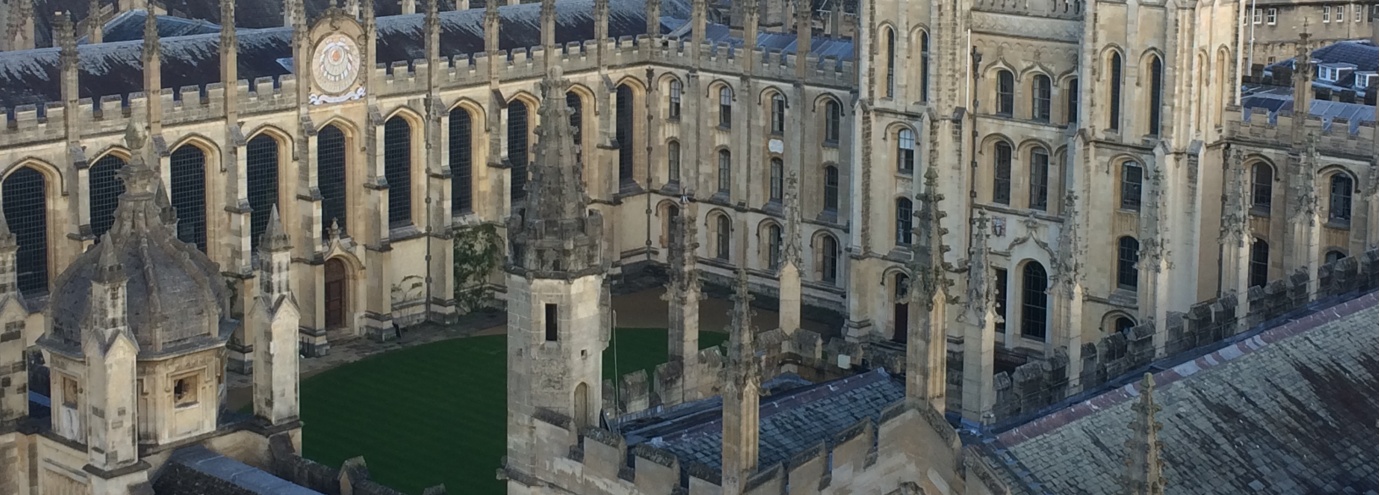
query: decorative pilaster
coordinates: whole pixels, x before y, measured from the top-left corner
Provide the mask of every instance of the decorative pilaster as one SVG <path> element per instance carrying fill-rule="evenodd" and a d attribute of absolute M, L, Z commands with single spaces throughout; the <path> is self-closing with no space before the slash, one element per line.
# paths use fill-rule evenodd
<path fill-rule="evenodd" d="M 946 379 L 947 339 L 945 311 L 949 301 L 948 288 L 952 283 L 946 276 L 949 266 L 944 260 L 944 254 L 949 248 L 943 241 L 943 235 L 948 231 L 941 226 L 941 221 L 946 215 L 938 205 L 945 198 L 939 191 L 938 175 L 934 162 L 930 162 L 926 168 L 923 191 L 915 196 L 920 209 L 916 214 L 915 239 L 908 268 L 911 273 L 909 310 L 912 314 L 908 320 L 915 322 L 907 330 L 906 397 L 927 402 L 941 414 L 946 410 Z"/>
<path fill-rule="evenodd" d="M 750 305 L 752 297 L 749 291 L 747 272 L 740 266 L 737 271 L 733 309 L 730 313 L 730 339 L 728 349 L 727 375 L 723 391 L 723 432 L 721 485 L 725 494 L 739 494 L 743 492 L 748 478 L 756 472 L 758 460 L 759 438 L 759 405 L 760 371 L 755 345 L 755 330 L 751 327 L 752 311 Z"/>
<path fill-rule="evenodd" d="M 1310 298 L 1317 294 L 1319 279 L 1316 275 L 1320 266 L 1321 220 L 1317 190 L 1317 173 L 1319 161 L 1319 154 L 1316 148 L 1316 137 L 1309 133 L 1304 139 L 1303 149 L 1292 152 L 1288 160 L 1290 175 L 1287 180 L 1287 195 L 1288 221 L 1285 227 L 1288 237 L 1285 247 L 1285 266 L 1291 269 L 1304 268 L 1308 275 L 1308 291 Z"/>
<path fill-rule="evenodd" d="M 281 223 L 276 206 L 272 211 L 260 244 L 259 267 L 260 290 L 248 319 L 255 341 L 259 343 L 254 349 L 253 392 L 254 415 L 270 425 L 278 426 L 296 421 L 299 415 L 298 374 L 299 362 L 297 337 L 299 317 L 298 305 L 290 289 L 292 242 Z"/>
<path fill-rule="evenodd" d="M 1225 152 L 1222 219 L 1219 240 L 1222 256 L 1221 268 L 1222 272 L 1220 292 L 1223 298 L 1229 295 L 1235 298 L 1237 304 L 1235 309 L 1238 322 L 1244 322 L 1249 306 L 1248 292 L 1249 284 L 1249 251 L 1253 240 L 1249 223 L 1248 182 L 1243 166 L 1241 150 L 1228 148 Z"/>
<path fill-rule="evenodd" d="M 87 328 L 82 334 L 82 350 L 86 360 L 85 404 L 93 411 L 99 410 L 107 413 L 86 415 L 88 462 L 92 467 L 107 472 L 132 465 L 139 460 L 136 445 L 136 389 L 130 385 L 136 383 L 136 359 L 140 348 L 126 322 L 125 298 L 127 275 L 116 253 L 116 248 L 106 232 L 99 247 L 99 258 L 90 288 L 91 313 L 83 323 Z"/>
<path fill-rule="evenodd" d="M 1080 208 L 1078 198 L 1073 189 L 1068 188 L 1064 199 L 1062 211 L 1064 220 L 1060 230 L 1057 255 L 1053 265 L 1053 281 L 1050 291 L 1053 296 L 1052 320 L 1054 327 L 1054 338 L 1052 344 L 1065 352 L 1068 359 L 1067 367 L 1068 393 L 1072 394 L 1080 389 L 1080 381 L 1082 370 L 1082 340 L 1084 281 L 1083 259 L 1086 255 L 1086 247 L 1080 233 Z M 1046 351 L 1045 356 L 1051 356 L 1050 352 Z"/>
<path fill-rule="evenodd" d="M 995 319 L 994 302 L 994 288 L 990 283 L 990 274 L 988 254 L 989 220 L 985 211 L 980 209 L 972 221 L 972 236 L 967 263 L 968 268 L 967 304 L 959 319 L 963 329 L 963 357 L 962 416 L 964 420 L 984 424 L 988 423 L 995 401 L 994 376 Z"/>
<path fill-rule="evenodd" d="M 1136 417 L 1130 425 L 1131 437 L 1124 444 L 1127 449 L 1126 467 L 1121 480 L 1124 495 L 1163 495 L 1165 490 L 1164 466 L 1158 432 L 1163 427 L 1156 419 L 1156 414 L 1162 408 L 1156 404 L 1153 396 L 1155 387 L 1153 375 L 1146 373 L 1140 384 L 1139 398 L 1131 407 Z"/>
<path fill-rule="evenodd" d="M 672 379 L 665 388 L 661 399 L 664 404 L 684 403 L 698 398 L 698 373 L 700 282 L 697 266 L 697 205 L 688 201 L 681 204 L 681 211 L 670 219 L 671 229 L 668 252 L 670 278 L 664 298 L 668 303 L 668 361 L 670 374 L 679 369 L 679 379 Z"/>
<path fill-rule="evenodd" d="M 1141 217 L 1141 236 L 1137 267 L 1139 277 L 1137 303 L 1139 307 L 1142 323 L 1154 324 L 1155 331 L 1152 339 L 1156 357 L 1163 357 L 1166 351 L 1167 333 L 1166 321 L 1169 302 L 1169 246 L 1171 242 L 1168 235 L 1171 230 L 1166 214 L 1169 209 L 1166 190 L 1169 185 L 1165 180 L 1162 164 L 1166 163 L 1162 154 L 1157 154 L 1157 164 L 1151 170 L 1146 195 L 1145 207 Z"/>

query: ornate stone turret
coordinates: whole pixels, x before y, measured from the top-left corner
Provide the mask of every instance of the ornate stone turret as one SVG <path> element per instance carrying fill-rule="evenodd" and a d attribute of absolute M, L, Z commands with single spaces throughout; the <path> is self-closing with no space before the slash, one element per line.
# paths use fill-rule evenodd
<path fill-rule="evenodd" d="M 275 205 L 260 245 L 259 256 L 261 287 L 247 322 L 257 344 L 254 349 L 255 367 L 253 371 L 254 412 L 259 419 L 271 425 L 294 424 L 299 414 L 298 379 L 298 327 L 300 313 L 290 288 L 292 262 L 291 258 L 292 242 L 282 225 Z"/>
<path fill-rule="evenodd" d="M 96 249 L 94 263 L 91 267 L 88 291 L 90 299 L 89 309 L 81 323 L 84 330 L 80 337 L 81 351 L 86 360 L 85 387 L 86 405 L 93 411 L 104 411 L 104 414 L 92 414 L 86 417 L 87 431 L 85 437 L 89 465 L 109 475 L 92 477 L 93 488 L 110 481 L 114 471 L 130 466 L 139 461 L 136 445 L 136 359 L 141 349 L 128 324 L 126 305 L 127 282 L 131 279 L 109 231 Z M 95 489 L 92 493 L 112 493 L 105 490 Z"/>
<path fill-rule="evenodd" d="M 911 275 L 909 310 L 914 315 L 907 340 L 907 365 L 906 380 L 908 397 L 928 401 L 941 415 L 946 408 L 946 372 L 947 342 L 945 310 L 948 302 L 947 290 L 951 284 L 946 275 L 948 268 L 943 255 L 949 249 L 943 242 L 943 235 L 948 231 L 941 226 L 941 220 L 947 215 L 938 207 L 944 196 L 939 192 L 938 175 L 932 162 L 927 168 L 924 178 L 924 190 L 916 196 L 920 209 L 915 215 L 917 223 L 909 268 Z"/>
<path fill-rule="evenodd" d="M 1166 325 L 1169 284 L 1168 276 L 1170 255 L 1168 246 L 1172 243 L 1170 225 L 1167 216 L 1169 209 L 1168 201 L 1170 184 L 1165 180 L 1162 164 L 1169 162 L 1160 158 L 1149 170 L 1149 178 L 1144 187 L 1145 202 L 1141 216 L 1140 249 L 1137 266 L 1139 280 L 1137 300 L 1141 316 L 1141 323 L 1152 323 L 1156 329 L 1152 339 L 1156 357 L 1162 357 L 1166 351 L 1167 329 Z M 1157 156 L 1163 156 L 1167 143 L 1162 143 Z"/>
<path fill-rule="evenodd" d="M 668 303 L 668 347 L 669 383 L 664 384 L 662 402 L 667 403 L 680 403 L 699 398 L 693 386 L 698 383 L 698 369 L 697 362 L 699 325 L 700 281 L 697 266 L 697 240 L 695 203 L 682 203 L 680 212 L 671 218 L 671 237 L 668 249 L 668 259 L 670 278 L 664 298 Z"/>
<path fill-rule="evenodd" d="M 788 334 L 795 332 L 801 326 L 801 307 L 802 303 L 800 269 L 802 263 L 798 179 L 793 171 L 785 177 L 784 203 L 786 226 L 782 244 L 781 263 L 779 267 L 780 306 L 779 321 L 779 328 Z"/>
<path fill-rule="evenodd" d="M 1060 227 L 1057 253 L 1053 264 L 1052 297 L 1052 319 L 1056 333 L 1052 346 L 1062 348 L 1068 357 L 1068 389 L 1071 394 L 1080 388 L 1079 382 L 1082 369 L 1082 319 L 1084 271 L 1082 261 L 1087 252 L 1079 231 L 1080 223 L 1077 195 L 1070 189 L 1065 194 L 1062 211 L 1065 220 Z"/>
<path fill-rule="evenodd" d="M 1290 174 L 1287 180 L 1288 216 L 1287 230 L 1289 238 L 1285 246 L 1285 266 L 1303 267 L 1309 275 L 1318 273 L 1321 244 L 1321 215 L 1317 190 L 1317 181 L 1320 156 L 1316 147 L 1317 137 L 1311 133 L 1304 136 L 1302 149 L 1295 148 L 1291 153 L 1288 162 Z M 1319 277 L 1308 276 L 1308 290 L 1310 295 L 1317 294 Z"/>
<path fill-rule="evenodd" d="M 1233 294 L 1237 302 L 1236 313 L 1238 317 L 1244 316 L 1248 308 L 1249 268 L 1249 252 L 1252 237 L 1249 221 L 1249 182 L 1246 176 L 1240 149 L 1227 149 L 1225 155 L 1223 189 L 1223 204 L 1219 242 L 1222 250 L 1222 281 L 1220 289 L 1223 295 Z M 1239 318 L 1243 323 L 1245 318 Z"/>
<path fill-rule="evenodd" d="M 989 283 L 990 275 L 988 255 L 988 219 L 985 211 L 980 210 L 972 222 L 972 235 L 968 260 L 967 304 L 959 319 L 964 328 L 963 353 L 962 415 L 964 420 L 981 423 L 988 419 L 995 402 L 993 363 L 995 339 L 994 287 Z"/>
<path fill-rule="evenodd" d="M 553 67 L 542 83 L 544 97 L 539 112 L 542 125 L 537 131 L 536 159 L 531 168 L 531 178 L 527 184 L 527 205 L 507 219 L 512 246 L 509 271 L 544 278 L 571 278 L 603 271 L 603 264 L 599 241 L 602 235 L 602 219 L 599 214 L 588 210 L 588 199 L 578 165 L 565 97 L 570 83 L 563 76 L 560 67 Z"/>
<path fill-rule="evenodd" d="M 749 476 L 755 473 L 758 461 L 759 437 L 759 408 L 760 372 L 755 345 L 755 331 L 752 327 L 751 295 L 749 291 L 747 272 L 740 266 L 737 271 L 733 308 L 730 315 L 727 375 L 723 390 L 723 432 L 721 485 L 725 494 L 737 494 L 742 492 Z"/>
<path fill-rule="evenodd" d="M 1127 449 L 1126 469 L 1122 479 L 1123 493 L 1127 495 L 1163 495 L 1165 490 L 1165 480 L 1163 475 L 1164 463 L 1161 457 L 1161 450 L 1158 432 L 1163 426 L 1156 420 L 1156 414 L 1161 408 L 1155 403 L 1153 395 L 1155 386 L 1152 374 L 1146 373 L 1141 383 L 1139 399 L 1132 407 L 1136 417 L 1130 425 L 1131 438 L 1124 443 Z"/>

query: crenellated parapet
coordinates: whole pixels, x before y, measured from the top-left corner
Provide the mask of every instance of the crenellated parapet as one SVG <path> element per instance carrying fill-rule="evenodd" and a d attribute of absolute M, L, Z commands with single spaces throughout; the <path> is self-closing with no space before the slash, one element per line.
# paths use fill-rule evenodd
<path fill-rule="evenodd" d="M 960 473 L 973 463 L 965 457 L 957 434 L 937 411 L 920 401 L 903 400 L 884 408 L 876 421 L 865 419 L 788 457 L 786 461 L 759 468 L 745 482 L 743 494 L 776 495 L 788 491 L 794 494 L 889 493 L 904 485 L 924 487 L 932 486 L 935 473 Z M 581 494 L 722 494 L 719 470 L 694 461 L 680 459 L 675 453 L 644 443 L 628 447 L 627 440 L 615 431 L 599 428 L 573 429 L 570 419 L 551 411 L 539 410 L 533 416 L 543 460 L 534 473 L 517 472 L 506 466 L 498 471 L 500 479 L 521 483 L 535 483 L 538 479 Z M 947 487 L 962 493 L 964 479 L 943 479 Z M 915 464 L 918 458 L 931 465 Z"/>
<path fill-rule="evenodd" d="M 979 11 L 1037 17 L 1045 17 L 1063 19 L 1081 19 L 1084 11 L 1084 0 L 979 0 L 973 3 L 973 9 Z"/>
<path fill-rule="evenodd" d="M 1311 115 L 1300 117 L 1297 112 L 1271 112 L 1259 107 L 1245 109 L 1230 105 L 1226 110 L 1227 115 L 1240 115 L 1240 118 L 1227 118 L 1225 124 L 1225 134 L 1227 138 L 1273 146 L 1294 142 L 1294 119 L 1303 118 L 1302 135 L 1316 135 L 1316 148 L 1321 155 L 1366 157 L 1373 158 L 1377 145 L 1377 123 L 1339 118 L 1323 118 Z"/>

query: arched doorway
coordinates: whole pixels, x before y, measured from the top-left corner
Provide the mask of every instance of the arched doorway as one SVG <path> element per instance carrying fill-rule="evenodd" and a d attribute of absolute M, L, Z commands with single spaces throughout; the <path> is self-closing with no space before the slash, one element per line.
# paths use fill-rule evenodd
<path fill-rule="evenodd" d="M 579 383 L 575 389 L 574 394 L 574 417 L 576 425 L 583 428 L 589 425 L 588 416 L 588 386 L 584 383 Z"/>
<path fill-rule="evenodd" d="M 325 267 L 324 301 L 325 307 L 325 323 L 327 329 L 338 329 L 346 326 L 345 314 L 346 310 L 348 273 L 344 262 L 338 258 L 332 258 L 326 262 Z"/>

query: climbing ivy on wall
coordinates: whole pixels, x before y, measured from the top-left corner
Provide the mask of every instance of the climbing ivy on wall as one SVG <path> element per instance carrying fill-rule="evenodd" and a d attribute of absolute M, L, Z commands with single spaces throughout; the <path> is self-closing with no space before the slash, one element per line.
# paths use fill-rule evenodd
<path fill-rule="evenodd" d="M 502 241 L 495 224 L 479 224 L 460 228 L 454 232 L 454 296 L 460 312 L 470 312 L 483 306 L 492 298 L 492 289 L 487 282 L 490 276 L 500 264 Z"/>

